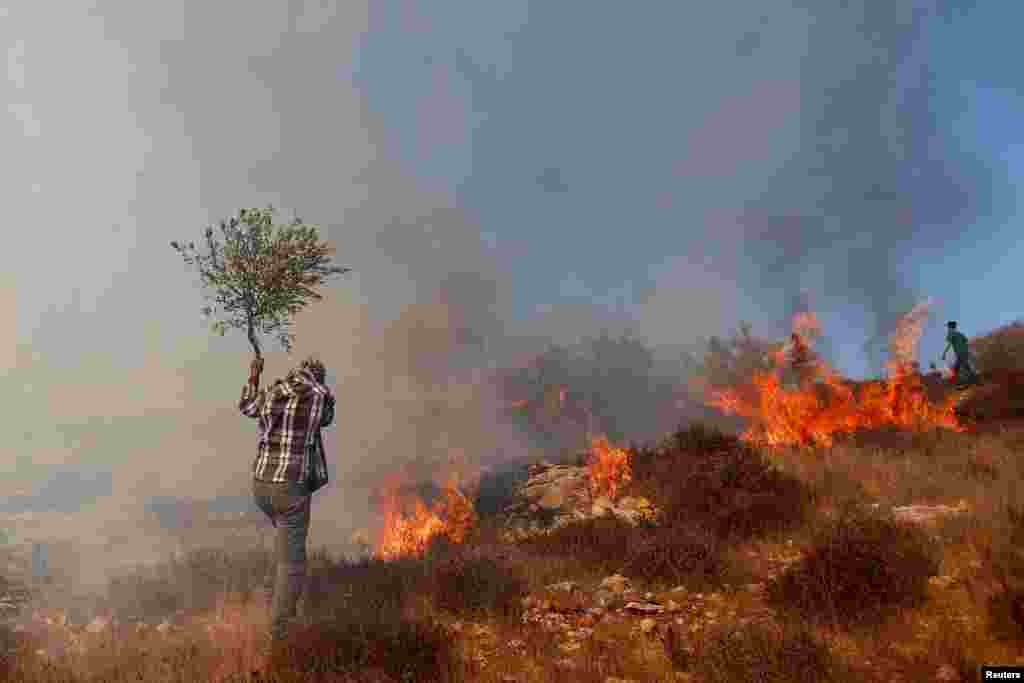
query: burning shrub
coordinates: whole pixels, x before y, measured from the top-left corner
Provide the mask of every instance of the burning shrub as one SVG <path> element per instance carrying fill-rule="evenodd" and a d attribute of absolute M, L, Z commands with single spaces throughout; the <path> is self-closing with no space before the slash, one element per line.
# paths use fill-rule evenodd
<path fill-rule="evenodd" d="M 902 317 L 889 340 L 888 376 L 884 381 L 867 382 L 857 385 L 843 378 L 825 362 L 814 355 L 811 343 L 821 329 L 812 313 L 798 314 L 793 321 L 792 346 L 771 354 L 774 366 L 769 369 L 756 369 L 740 381 L 707 386 L 708 404 L 751 421 L 751 426 L 743 435 L 744 440 L 766 445 L 832 446 L 836 434 L 889 426 L 917 430 L 936 428 L 963 431 L 954 409 L 955 396 L 933 404 L 914 362 L 914 351 L 931 303 L 923 301 Z M 795 369 L 798 379 L 794 386 L 786 382 L 785 374 Z"/>
<path fill-rule="evenodd" d="M 836 521 L 819 532 L 812 549 L 800 564 L 768 583 L 767 592 L 771 601 L 797 611 L 805 616 L 849 625 L 879 621 L 891 607 L 919 605 L 925 598 L 928 579 L 939 572 L 939 553 L 935 543 L 923 530 L 910 524 L 856 510 L 846 510 Z"/>
<path fill-rule="evenodd" d="M 620 487 L 630 482 L 632 478 L 629 453 L 626 449 L 613 447 L 606 437 L 602 436 L 592 439 L 590 458 L 588 467 L 590 479 L 590 489 L 593 497 L 605 495 L 614 500 Z"/>
<path fill-rule="evenodd" d="M 454 612 L 496 612 L 506 616 L 516 616 L 521 606 L 521 598 L 525 595 L 527 587 L 525 580 L 505 564 L 488 557 L 475 557 L 455 556 L 439 562 L 430 575 L 431 591 L 437 607 Z"/>
<path fill-rule="evenodd" d="M 453 478 L 449 480 L 444 489 L 442 498 L 429 507 L 423 500 L 415 496 L 403 495 L 400 479 L 396 477 L 385 484 L 380 494 L 378 503 L 383 515 L 383 523 L 379 532 L 375 555 L 383 559 L 391 559 L 407 556 L 422 556 L 433 538 L 444 535 L 454 543 L 462 543 L 476 525 L 477 515 L 471 499 L 459 490 L 457 481 Z"/>
<path fill-rule="evenodd" d="M 702 672 L 702 678 L 710 683 L 761 683 L 797 681 L 822 682 L 844 680 L 842 667 L 825 644 L 818 641 L 806 627 L 789 625 L 780 629 L 766 625 L 752 623 L 741 626 L 719 627 L 702 640 L 695 657 L 696 668 Z"/>
<path fill-rule="evenodd" d="M 477 516 L 472 500 L 458 489 L 456 482 L 452 479 L 446 488 L 444 497 L 440 506 L 441 516 L 445 523 L 444 536 L 453 543 L 460 544 L 464 542 L 477 523 Z"/>

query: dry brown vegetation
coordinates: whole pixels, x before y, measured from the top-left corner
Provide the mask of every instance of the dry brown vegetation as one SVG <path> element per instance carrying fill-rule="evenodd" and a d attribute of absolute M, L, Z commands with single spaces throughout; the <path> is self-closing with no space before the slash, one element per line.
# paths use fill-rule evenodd
<path fill-rule="evenodd" d="M 770 602 L 782 608 L 798 612 L 809 621 L 823 619 L 847 625 L 882 620 L 888 611 L 916 607 L 927 599 L 928 579 L 938 574 L 940 556 L 934 540 L 924 531 L 908 524 L 860 512 L 843 511 L 843 515 L 815 538 L 810 550 L 799 565 L 769 582 L 767 593 Z"/>
<path fill-rule="evenodd" d="M 664 513 L 659 524 L 634 526 L 609 518 L 581 522 L 515 545 L 502 543 L 485 505 L 479 527 L 464 544 L 436 541 L 423 558 L 350 562 L 321 553 L 313 556 L 303 622 L 293 630 L 288 648 L 269 664 L 257 660 L 257 642 L 267 614 L 260 592 L 271 570 L 271 558 L 261 550 L 246 554 L 207 551 L 112 580 L 105 605 L 119 621 L 98 634 L 74 630 L 79 647 L 41 657 L 36 651 L 54 647 L 53 628 L 0 636 L 13 650 L 0 665 L 5 680 L 35 683 L 122 681 L 557 681 L 879 681 L 975 680 L 980 663 L 1024 664 L 1024 503 L 1019 494 L 1024 477 L 1024 422 L 1015 420 L 1018 384 L 993 386 L 964 396 L 981 416 L 967 433 L 882 431 L 843 438 L 830 448 L 757 449 L 701 424 L 682 429 L 658 444 L 631 449 L 633 477 L 622 493 L 647 497 Z M 991 377 L 1013 378 L 1024 355 L 1024 328 L 1015 324 L 976 345 L 980 364 Z M 598 584 L 612 572 L 624 575 L 633 585 L 595 609 Z M 898 506 L 947 505 L 961 512 L 907 521 Z M 666 606 L 645 626 L 622 606 L 631 600 Z M 168 623 L 163 632 L 135 626 L 133 620 Z"/>
<path fill-rule="evenodd" d="M 1024 344 L 1024 321 L 1016 321 L 999 328 L 983 336 L 970 341 L 971 350 L 974 355 L 978 368 L 981 372 L 999 370 L 1024 370 L 1024 357 L 1020 354 Z"/>

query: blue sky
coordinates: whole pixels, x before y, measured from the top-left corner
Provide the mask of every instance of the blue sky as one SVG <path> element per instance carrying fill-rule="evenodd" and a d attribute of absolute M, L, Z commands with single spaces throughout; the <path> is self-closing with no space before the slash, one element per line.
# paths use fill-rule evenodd
<path fill-rule="evenodd" d="M 959 319 L 961 328 L 970 336 L 1024 317 L 1024 303 L 1019 296 L 1024 249 L 1017 208 L 1024 172 L 1024 92 L 1020 72 L 1007 62 L 1004 48 L 1017 39 L 1012 26 L 1024 18 L 1024 9 L 1016 3 L 981 3 L 955 22 L 934 24 L 930 53 L 944 90 L 935 97 L 960 143 L 1003 177 L 1011 190 L 999 211 L 964 225 L 960 238 L 942 247 L 921 253 L 918 260 L 912 251 L 905 266 L 916 270 L 918 287 L 938 298 L 947 317 Z M 932 337 L 923 346 L 924 356 L 943 345 Z"/>

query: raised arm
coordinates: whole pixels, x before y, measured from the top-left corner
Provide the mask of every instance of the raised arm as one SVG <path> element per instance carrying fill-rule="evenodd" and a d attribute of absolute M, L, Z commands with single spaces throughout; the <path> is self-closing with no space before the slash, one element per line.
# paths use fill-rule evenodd
<path fill-rule="evenodd" d="M 249 376 L 247 382 L 243 388 L 242 396 L 239 402 L 239 409 L 242 414 L 248 417 L 254 418 L 258 416 L 263 406 L 265 400 L 266 392 L 259 389 L 260 377 L 263 367 L 263 358 L 257 357 L 251 363 Z"/>

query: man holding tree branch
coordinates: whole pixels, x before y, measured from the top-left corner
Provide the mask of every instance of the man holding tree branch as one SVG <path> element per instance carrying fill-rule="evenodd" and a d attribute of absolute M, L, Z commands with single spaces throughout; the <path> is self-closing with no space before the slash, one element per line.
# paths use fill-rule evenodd
<path fill-rule="evenodd" d="M 263 389 L 258 388 L 264 360 L 259 356 L 251 362 L 249 378 L 242 393 L 238 408 L 244 415 L 257 419 L 260 433 L 257 456 L 253 465 L 255 501 L 276 528 L 275 550 L 276 574 L 271 611 L 271 641 L 278 644 L 284 639 L 289 622 L 295 618 L 299 600 L 305 587 L 306 571 L 306 544 L 309 528 L 312 493 L 324 486 L 329 481 L 320 430 L 333 422 L 335 398 L 324 384 L 326 372 L 323 364 L 315 358 L 308 358 L 284 378 Z"/>
<path fill-rule="evenodd" d="M 306 574 L 306 550 L 312 493 L 327 484 L 328 476 L 320 430 L 333 422 L 334 398 L 324 384 L 326 371 L 321 361 L 311 358 L 262 391 L 259 386 L 263 363 L 258 335 L 275 333 L 284 350 L 292 349 L 291 318 L 310 302 L 323 299 L 316 289 L 332 277 L 346 273 L 351 269 L 332 264 L 333 247 L 319 239 L 319 229 L 296 218 L 287 225 L 274 224 L 274 207 L 241 209 L 236 217 L 220 221 L 220 236 L 208 225 L 200 243 L 171 241 L 170 245 L 189 266 L 197 267 L 208 302 L 200 311 L 214 321 L 213 329 L 224 335 L 228 329 L 245 329 L 255 356 L 238 407 L 244 415 L 257 419 L 260 433 L 257 456 L 253 465 L 255 501 L 276 528 L 276 578 L 271 614 L 271 643 L 281 643 L 304 589 Z"/>

